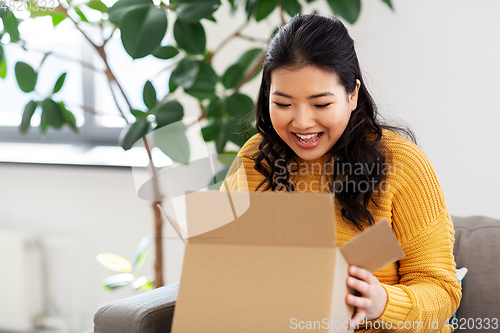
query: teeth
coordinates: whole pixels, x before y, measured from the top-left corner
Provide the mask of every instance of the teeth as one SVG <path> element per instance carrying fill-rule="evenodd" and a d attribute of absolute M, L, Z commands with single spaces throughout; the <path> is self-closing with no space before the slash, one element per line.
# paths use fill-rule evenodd
<path fill-rule="evenodd" d="M 316 142 L 320 137 L 319 133 L 307 135 L 300 135 L 295 133 L 295 134 L 299 141 L 303 142 L 301 143 L 310 144 Z M 315 137 L 316 137 L 313 141 L 303 141 L 305 140 L 309 140 Z"/>
<path fill-rule="evenodd" d="M 317 134 L 317 133 L 315 134 L 305 135 L 295 134 L 300 138 L 306 140 L 310 139 L 316 136 Z"/>

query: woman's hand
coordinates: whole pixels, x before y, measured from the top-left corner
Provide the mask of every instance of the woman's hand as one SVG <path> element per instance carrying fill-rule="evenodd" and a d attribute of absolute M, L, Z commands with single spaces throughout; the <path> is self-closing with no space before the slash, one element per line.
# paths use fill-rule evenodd
<path fill-rule="evenodd" d="M 352 288 L 360 293 L 362 296 L 356 296 L 351 294 L 347 295 L 346 303 L 357 308 L 351 322 L 351 328 L 356 326 L 365 319 L 370 320 L 380 317 L 385 309 L 388 299 L 386 291 L 375 276 L 367 270 L 351 265 L 348 271 L 350 276 L 347 280 L 347 286 Z"/>

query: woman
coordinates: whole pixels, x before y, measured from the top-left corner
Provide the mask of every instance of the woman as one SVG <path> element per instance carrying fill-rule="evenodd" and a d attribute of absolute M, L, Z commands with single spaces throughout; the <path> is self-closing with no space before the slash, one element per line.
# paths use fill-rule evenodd
<path fill-rule="evenodd" d="M 335 18 L 316 15 L 304 15 L 295 17 L 280 29 L 271 41 L 263 67 L 262 81 L 256 105 L 256 128 L 258 133 L 246 142 L 239 153 L 240 163 L 234 163 L 222 189 L 259 191 L 326 192 L 335 194 L 337 242 L 340 246 L 383 217 L 388 219 L 407 257 L 372 274 L 360 267 L 350 266 L 347 285 L 357 291 L 356 295 L 347 295 L 346 303 L 356 308 L 352 321 L 353 327 L 372 332 L 383 331 L 371 328 L 376 321 L 389 323 L 393 331 L 451 332 L 452 328 L 446 325 L 461 300 L 461 288 L 457 282 L 453 250 L 454 234 L 453 225 L 436 175 L 426 156 L 415 144 L 411 132 L 378 123 L 376 107 L 363 81 L 353 42 L 343 24 Z M 412 141 L 396 133 L 405 133 Z M 409 323 L 414 323 L 410 330 Z"/>

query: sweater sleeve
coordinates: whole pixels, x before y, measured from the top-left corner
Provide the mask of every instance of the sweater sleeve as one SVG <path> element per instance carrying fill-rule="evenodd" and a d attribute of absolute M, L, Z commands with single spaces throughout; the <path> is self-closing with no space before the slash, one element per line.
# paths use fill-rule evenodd
<path fill-rule="evenodd" d="M 223 183 L 220 189 L 222 191 L 245 191 L 254 190 L 257 186 L 262 177 L 253 167 L 254 163 L 253 159 L 251 157 L 254 152 L 258 149 L 258 145 L 261 139 L 261 134 L 256 134 L 247 141 L 240 150 L 230 167 Z"/>
<path fill-rule="evenodd" d="M 382 285 L 387 292 L 388 302 L 382 316 L 376 320 L 390 322 L 394 332 L 453 332 L 452 328 L 446 324 L 458 307 L 461 297 L 461 288 L 456 279 L 456 268 L 453 254 L 454 232 L 452 220 L 445 203 L 443 193 L 433 169 L 426 156 L 417 146 L 401 137 L 400 141 L 391 148 L 393 160 L 391 166 L 396 170 L 391 170 L 389 183 L 392 194 L 392 221 L 394 231 L 405 253 L 405 257 L 399 261 L 400 282 L 395 285 Z"/>

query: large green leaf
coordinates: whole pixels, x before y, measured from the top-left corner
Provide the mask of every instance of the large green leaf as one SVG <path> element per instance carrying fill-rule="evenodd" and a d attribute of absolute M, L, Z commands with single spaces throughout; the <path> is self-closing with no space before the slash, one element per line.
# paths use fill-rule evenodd
<path fill-rule="evenodd" d="M 140 270 L 144 262 L 147 255 L 148 250 L 151 243 L 151 238 L 149 237 L 144 237 L 140 242 L 136 250 L 135 259 L 133 267 L 133 270 L 136 271 Z"/>
<path fill-rule="evenodd" d="M 382 2 L 386 3 L 392 11 L 393 10 L 394 10 L 391 0 L 382 0 Z"/>
<path fill-rule="evenodd" d="M 37 10 L 36 6 L 32 6 L 29 8 L 30 14 L 30 18 L 34 18 L 44 16 L 51 16 L 52 22 L 54 27 L 56 26 L 64 20 L 67 16 L 61 12 L 57 11 L 45 10 L 40 10 L 40 8 Z M 78 7 L 74 7 L 75 10 L 82 20 L 86 20 L 88 21 L 81 11 Z"/>
<path fill-rule="evenodd" d="M 1 0 L 0 1 L 0 19 L 2 19 L 11 13 L 11 12 L 8 5 L 5 1 Z"/>
<path fill-rule="evenodd" d="M 153 288 L 153 283 L 154 281 L 146 276 L 142 276 L 138 278 L 131 284 L 131 285 L 133 289 L 144 291 L 144 292 L 151 291 Z"/>
<path fill-rule="evenodd" d="M 224 112 L 224 106 L 221 99 L 216 96 L 211 99 L 209 104 L 207 108 L 207 117 L 210 118 L 219 118 L 223 116 Z"/>
<path fill-rule="evenodd" d="M 0 45 L 0 63 L 4 58 L 4 50 L 1 44 Z M 0 38 L 1 40 L 1 35 Z"/>
<path fill-rule="evenodd" d="M 221 127 L 222 127 L 219 133 L 219 135 L 215 143 L 216 143 L 216 150 L 218 154 L 222 154 L 227 143 L 228 139 L 226 135 L 227 131 L 225 130 L 226 124 L 226 122 L 222 122 L 224 123 L 221 123 Z"/>
<path fill-rule="evenodd" d="M 184 164 L 189 162 L 190 152 L 189 142 L 188 141 L 185 133 L 186 129 L 185 125 L 181 122 L 176 122 L 174 123 L 156 130 L 153 133 L 155 144 L 160 150 L 174 161 Z"/>
<path fill-rule="evenodd" d="M 57 80 L 53 89 L 53 94 L 59 92 L 63 85 L 65 81 L 66 73 L 64 73 L 60 75 L 60 76 Z"/>
<path fill-rule="evenodd" d="M 74 9 L 77 14 L 83 22 L 89 23 L 89 22 L 86 16 L 85 15 L 77 5 L 75 8 L 74 6 Z"/>
<path fill-rule="evenodd" d="M 127 273 L 124 273 L 120 274 L 114 275 L 104 279 L 102 282 L 103 286 L 105 290 L 110 291 L 127 285 L 131 283 L 135 278 L 133 274 Z"/>
<path fill-rule="evenodd" d="M 172 78 L 172 75 L 171 75 L 168 81 L 169 93 L 173 93 L 178 87 L 178 86 Z M 194 83 L 194 78 L 193 81 Z"/>
<path fill-rule="evenodd" d="M 101 12 L 104 13 L 108 11 L 108 7 L 102 1 L 98 0 L 92 0 L 84 4 L 90 8 Z"/>
<path fill-rule="evenodd" d="M 157 103 L 157 96 L 156 91 L 152 83 L 148 80 L 147 80 L 144 86 L 143 91 L 143 99 L 144 103 L 149 110 L 153 109 Z"/>
<path fill-rule="evenodd" d="M 278 4 L 278 0 L 258 0 L 256 7 L 255 17 L 257 22 L 260 21 L 270 15 L 274 10 Z"/>
<path fill-rule="evenodd" d="M 17 62 L 15 66 L 15 71 L 16 79 L 21 90 L 26 93 L 32 92 L 34 90 L 37 80 L 37 74 L 34 70 L 29 64 L 22 62 Z"/>
<path fill-rule="evenodd" d="M 241 118 L 249 115 L 253 111 L 254 107 L 254 102 L 249 96 L 236 92 L 227 98 L 227 108 L 228 112 L 231 116 Z"/>
<path fill-rule="evenodd" d="M 198 73 L 200 69 L 199 62 L 193 60 L 188 58 L 183 58 L 172 72 L 170 81 L 172 81 L 177 86 L 183 86 L 184 88 L 188 88 L 192 86 L 195 82 Z"/>
<path fill-rule="evenodd" d="M 50 16 L 52 17 L 52 22 L 54 27 L 56 26 L 64 20 L 67 16 L 59 12 L 52 12 Z"/>
<path fill-rule="evenodd" d="M 164 46 L 160 47 L 152 53 L 152 55 L 160 59 L 164 59 L 164 60 L 172 58 L 178 54 L 179 52 L 174 46 L 168 45 L 169 46 Z"/>
<path fill-rule="evenodd" d="M 245 8 L 245 11 L 247 15 L 247 19 L 250 19 L 251 16 L 255 15 L 255 13 L 257 6 L 259 0 L 247 0 Z M 272 1 L 274 0 L 270 0 Z"/>
<path fill-rule="evenodd" d="M 125 151 L 131 149 L 134 144 L 148 133 L 150 128 L 150 123 L 144 118 L 138 118 L 132 125 L 124 130 L 125 134 L 121 140 L 120 144 Z"/>
<path fill-rule="evenodd" d="M 78 133 L 78 129 L 76 121 L 76 119 L 73 113 L 67 109 L 66 109 L 65 105 L 62 101 L 58 102 L 58 103 L 60 107 L 64 118 L 64 122 L 74 131 L 72 132 Z"/>
<path fill-rule="evenodd" d="M 134 59 L 142 58 L 150 54 L 157 49 L 165 35 L 167 28 L 167 18 L 164 10 L 150 6 L 140 6 L 140 7 L 126 11 L 121 20 L 121 37 L 123 45 L 128 54 Z"/>
<path fill-rule="evenodd" d="M 200 100 L 213 97 L 215 94 L 215 87 L 218 80 L 218 77 L 211 65 L 204 61 L 198 61 L 199 65 L 199 70 L 194 83 L 191 87 L 185 88 L 185 92 Z"/>
<path fill-rule="evenodd" d="M 217 158 L 220 162 L 227 166 L 229 166 L 232 164 L 238 153 L 238 151 L 228 151 L 223 154 L 218 155 Z"/>
<path fill-rule="evenodd" d="M 58 129 L 62 127 L 65 122 L 65 118 L 62 110 L 59 104 L 49 98 L 48 98 L 43 101 L 42 106 L 42 111 L 41 118 L 44 123 Z"/>
<path fill-rule="evenodd" d="M 116 25 L 121 26 L 121 20 L 124 14 L 129 10 L 141 7 L 149 7 L 154 5 L 152 0 L 118 0 L 113 6 L 108 9 L 108 17 L 109 21 Z"/>
<path fill-rule="evenodd" d="M 244 71 L 247 71 L 250 67 L 256 60 L 263 51 L 263 49 L 261 48 L 254 48 L 247 51 L 243 54 L 240 57 L 237 62 L 238 63 L 242 66 Z"/>
<path fill-rule="evenodd" d="M 201 129 L 201 131 L 204 141 L 208 142 L 209 141 L 215 140 L 218 138 L 221 127 L 221 126 L 220 122 L 216 121 L 212 121 L 210 124 L 205 127 Z"/>
<path fill-rule="evenodd" d="M 351 24 L 355 23 L 359 16 L 361 8 L 361 0 L 327 0 L 328 3 L 334 14 L 341 16 L 344 19 Z"/>
<path fill-rule="evenodd" d="M 1 78 L 5 78 L 7 73 L 7 68 L 6 61 L 5 57 L 1 60 L 0 61 L 0 76 Z"/>
<path fill-rule="evenodd" d="M 225 71 L 225 72 L 222 78 L 222 82 L 224 86 L 226 89 L 230 89 L 235 87 L 242 82 L 242 81 L 244 77 L 244 68 L 241 64 L 237 63 L 232 65 Z"/>
<path fill-rule="evenodd" d="M 179 102 L 175 100 L 171 100 L 161 105 L 155 113 L 156 121 L 157 125 L 157 129 L 162 127 L 176 122 L 181 120 L 184 115 L 184 111 L 182 106 Z"/>
<path fill-rule="evenodd" d="M 26 133 L 30 127 L 30 123 L 33 115 L 38 105 L 37 101 L 32 100 L 26 104 L 22 117 L 22 120 L 19 129 L 22 134 Z"/>
<path fill-rule="evenodd" d="M 302 11 L 302 7 L 298 0 L 283 0 L 283 6 L 285 10 L 289 15 L 293 17 L 294 16 L 297 14 L 300 14 Z"/>
<path fill-rule="evenodd" d="M 97 261 L 107 268 L 114 271 L 122 272 L 127 273 L 131 271 L 132 267 L 132 266 L 129 261 L 121 256 L 115 254 L 109 253 L 102 253 L 104 254 L 99 254 L 96 258 Z"/>
<path fill-rule="evenodd" d="M 134 109 L 130 109 L 131 114 L 136 118 L 146 118 L 148 115 L 148 113 L 140 110 Z"/>
<path fill-rule="evenodd" d="M 174 36 L 177 43 L 179 47 L 183 49 L 187 52 L 193 54 L 201 54 L 205 51 L 206 43 L 206 38 L 205 31 L 201 23 L 197 22 L 189 22 L 179 19 L 177 19 L 174 25 Z"/>
<path fill-rule="evenodd" d="M 220 5 L 220 0 L 177 0 L 176 13 L 179 18 L 186 21 L 196 22 L 203 18 L 209 17 L 211 15 L 217 10 Z"/>
<path fill-rule="evenodd" d="M 20 40 L 20 37 L 18 27 L 18 21 L 16 17 L 13 12 L 9 12 L 4 18 L 3 16 L 3 22 L 4 28 L 7 33 L 9 33 L 11 42 L 16 42 Z"/>

